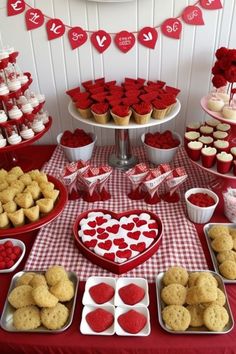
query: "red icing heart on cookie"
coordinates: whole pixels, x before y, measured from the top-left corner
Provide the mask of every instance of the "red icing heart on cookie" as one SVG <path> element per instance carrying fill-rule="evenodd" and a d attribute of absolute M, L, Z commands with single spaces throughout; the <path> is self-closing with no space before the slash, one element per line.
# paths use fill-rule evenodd
<path fill-rule="evenodd" d="M 98 235 L 97 238 L 103 240 L 108 238 L 109 236 L 110 235 L 106 232 L 103 233 Z"/>
<path fill-rule="evenodd" d="M 127 259 L 131 257 L 131 251 L 127 249 L 128 250 L 120 251 L 118 250 L 116 253 L 117 257 L 121 258 L 125 258 Z"/>
<path fill-rule="evenodd" d="M 128 244 L 125 242 L 121 243 L 120 243 L 118 247 L 120 248 L 118 249 L 124 249 L 128 247 Z"/>
<path fill-rule="evenodd" d="M 144 231 L 143 234 L 145 237 L 151 238 L 155 238 L 156 236 L 156 231 L 154 230 L 150 230 L 152 231 Z"/>
<path fill-rule="evenodd" d="M 106 228 L 107 232 L 115 234 L 117 234 L 119 230 L 120 226 L 119 224 L 115 224 L 117 225 L 109 226 Z"/>
<path fill-rule="evenodd" d="M 118 238 L 120 239 L 115 239 L 113 240 L 114 244 L 115 245 L 119 246 L 120 244 L 124 243 L 124 238 Z"/>
<path fill-rule="evenodd" d="M 96 219 L 97 225 L 101 226 L 103 224 L 107 221 L 107 219 L 102 217 L 103 216 L 99 217 L 96 217 Z"/>
<path fill-rule="evenodd" d="M 110 240 L 105 240 L 107 241 L 98 243 L 98 246 L 102 249 L 108 250 L 110 249 L 112 245 L 112 241 Z"/>
<path fill-rule="evenodd" d="M 100 234 L 104 233 L 105 231 L 105 229 L 103 228 L 99 228 L 101 227 L 97 228 L 97 233 Z"/>
<path fill-rule="evenodd" d="M 114 261 L 115 259 L 115 253 L 104 253 L 104 257 L 109 260 Z"/>
<path fill-rule="evenodd" d="M 131 244 L 130 246 L 131 250 L 139 252 L 143 252 L 145 250 L 146 246 L 145 242 L 141 242 L 137 244 Z"/>
<path fill-rule="evenodd" d="M 140 231 L 136 231 L 134 232 L 128 232 L 127 235 L 128 237 L 133 239 L 138 240 L 140 236 L 141 232 Z"/>
<path fill-rule="evenodd" d="M 136 225 L 132 222 L 127 224 L 122 224 L 121 226 L 123 229 L 131 231 L 134 227 Z"/>
<path fill-rule="evenodd" d="M 96 246 L 97 242 L 97 240 L 95 239 L 93 239 L 89 241 L 85 241 L 84 243 L 86 247 L 90 248 L 94 248 Z"/>
<path fill-rule="evenodd" d="M 92 230 L 85 230 L 83 231 L 85 235 L 94 236 L 96 234 L 96 230 L 94 229 L 90 229 Z"/>
<path fill-rule="evenodd" d="M 96 226 L 96 221 L 90 221 L 89 223 L 88 221 L 88 226 L 92 227 L 93 228 L 97 227 Z"/>
<path fill-rule="evenodd" d="M 147 224 L 147 221 L 143 220 L 138 220 L 138 221 L 134 223 L 136 223 L 136 227 L 140 227 Z"/>

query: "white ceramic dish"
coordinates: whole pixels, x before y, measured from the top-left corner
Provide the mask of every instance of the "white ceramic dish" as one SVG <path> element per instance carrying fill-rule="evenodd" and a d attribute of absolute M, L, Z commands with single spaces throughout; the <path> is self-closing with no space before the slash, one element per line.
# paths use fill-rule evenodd
<path fill-rule="evenodd" d="M 114 305 L 114 297 L 107 302 L 106 302 L 102 304 L 97 304 L 92 298 L 89 292 L 89 289 L 93 286 L 97 285 L 101 283 L 105 283 L 113 287 L 115 292 L 116 286 L 116 282 L 115 278 L 109 277 L 99 277 L 93 276 L 88 278 L 85 287 L 85 289 L 82 301 L 83 305 L 97 306 Z"/>
<path fill-rule="evenodd" d="M 82 312 L 82 317 L 80 327 L 80 331 L 82 334 L 93 335 L 100 335 L 109 336 L 115 334 L 115 310 L 114 306 L 110 305 L 102 306 L 93 306 L 85 305 Z M 112 325 L 106 330 L 102 332 L 97 332 L 93 331 L 89 325 L 86 320 L 86 315 L 91 312 L 97 309 L 97 308 L 101 308 L 113 314 L 114 318 L 114 321 Z"/>
<path fill-rule="evenodd" d="M 7 238 L 3 239 L 0 239 L 0 245 L 6 243 L 4 242 L 11 241 L 15 247 L 16 246 L 17 246 L 21 248 L 22 252 L 19 258 L 18 259 L 11 268 L 5 269 L 0 270 L 0 273 L 9 273 L 15 270 L 18 266 L 22 260 L 25 254 L 26 250 L 25 244 L 20 240 L 11 238 Z"/>
<path fill-rule="evenodd" d="M 126 277 L 117 279 L 116 285 L 115 302 L 115 306 L 124 307 L 133 307 L 131 308 L 142 306 L 146 306 L 146 308 L 149 304 L 149 299 L 148 284 L 146 279 L 142 278 L 124 278 Z M 123 287 L 128 285 L 130 284 L 132 283 L 144 289 L 145 294 L 144 298 L 139 302 L 134 305 L 129 305 L 123 302 L 120 296 L 119 295 L 119 290 Z"/>
<path fill-rule="evenodd" d="M 150 334 L 151 330 L 150 323 L 150 319 L 149 310 L 144 306 L 140 306 L 134 309 L 136 311 L 142 314 L 146 317 L 147 321 L 146 325 L 145 326 L 141 331 L 136 334 L 129 333 L 127 332 L 119 325 L 118 320 L 119 316 L 131 310 L 131 308 L 129 307 L 117 307 L 115 311 L 115 331 L 117 335 L 122 336 L 147 336 Z"/>

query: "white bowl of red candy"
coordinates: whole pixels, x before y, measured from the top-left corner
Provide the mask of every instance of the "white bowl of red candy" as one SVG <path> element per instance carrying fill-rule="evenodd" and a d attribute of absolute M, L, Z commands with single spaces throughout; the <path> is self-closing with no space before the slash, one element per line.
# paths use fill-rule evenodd
<path fill-rule="evenodd" d="M 164 163 L 168 163 L 172 161 L 178 149 L 181 145 L 181 136 L 177 133 L 168 130 L 162 133 L 159 132 L 142 134 L 141 139 L 145 149 L 148 160 L 152 163 L 158 165 Z"/>
<path fill-rule="evenodd" d="M 197 223 L 204 224 L 208 222 L 211 218 L 219 201 L 218 196 L 212 191 L 208 189 L 204 188 L 193 188 L 186 191 L 185 196 L 185 200 L 187 208 L 187 213 L 189 218 L 192 222 Z"/>
<path fill-rule="evenodd" d="M 95 134 L 91 133 L 87 133 L 81 129 L 75 129 L 74 133 L 68 130 L 64 131 L 66 132 L 60 133 L 57 137 L 57 142 L 61 147 L 65 155 L 70 162 L 81 160 L 86 161 L 90 160 L 92 156 L 93 151 L 97 138 Z"/>
<path fill-rule="evenodd" d="M 21 241 L 17 239 L 5 238 L 7 239 L 1 239 L 0 242 L 0 273 L 8 273 L 14 271 L 20 263 L 23 258 L 25 254 L 26 249 L 25 244 Z"/>

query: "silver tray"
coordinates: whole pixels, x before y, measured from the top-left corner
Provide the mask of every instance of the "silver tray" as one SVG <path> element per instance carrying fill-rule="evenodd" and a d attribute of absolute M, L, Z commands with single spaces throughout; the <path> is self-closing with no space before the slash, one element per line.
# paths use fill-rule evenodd
<path fill-rule="evenodd" d="M 219 270 L 219 265 L 216 256 L 217 256 L 217 252 L 214 251 L 211 246 L 211 240 L 209 236 L 208 235 L 208 230 L 214 225 L 222 225 L 227 226 L 231 228 L 235 228 L 236 230 L 236 224 L 230 223 L 209 223 L 204 226 L 204 232 L 206 240 L 210 254 L 214 268 L 215 272 L 219 274 L 222 278 L 225 284 L 226 283 L 231 283 L 236 284 L 236 280 L 231 280 L 226 278 L 222 275 L 221 274 Z"/>
<path fill-rule="evenodd" d="M 38 327 L 37 329 L 31 330 L 17 330 L 13 325 L 13 314 L 15 310 L 10 304 L 7 300 L 8 296 L 15 286 L 17 279 L 22 275 L 30 271 L 22 271 L 15 274 L 12 279 L 11 282 L 5 303 L 2 314 L 0 324 L 1 328 L 9 332 L 21 332 L 44 333 L 59 333 L 64 331 L 69 328 L 71 324 L 73 319 L 76 301 L 78 287 L 79 281 L 76 274 L 73 272 L 67 272 L 69 279 L 73 282 L 74 286 L 74 297 L 70 301 L 63 303 L 69 310 L 69 317 L 65 325 L 61 328 L 57 330 L 52 330 L 48 329 L 43 326 Z M 35 273 L 41 274 L 45 273 L 45 271 L 31 270 Z"/>
<path fill-rule="evenodd" d="M 199 327 L 190 327 L 185 331 L 175 331 L 167 327 L 164 322 L 161 315 L 163 309 L 164 309 L 165 305 L 162 299 L 161 298 L 161 292 L 163 288 L 163 281 L 164 272 L 158 274 L 156 278 L 157 305 L 158 311 L 158 319 L 161 327 L 166 331 L 172 334 L 187 334 L 185 335 L 192 334 L 225 334 L 229 332 L 233 329 L 234 325 L 234 321 L 228 300 L 227 294 L 225 288 L 222 278 L 216 273 L 211 271 L 206 271 L 212 274 L 216 279 L 217 280 L 219 289 L 223 291 L 225 295 L 226 299 L 226 302 L 224 306 L 228 313 L 229 317 L 229 321 L 224 330 L 220 332 L 212 331 L 208 330 L 205 326 Z M 203 270 L 197 270 L 197 272 L 204 272 L 207 270 L 201 271 Z M 193 271 L 189 271 L 190 274 Z"/>

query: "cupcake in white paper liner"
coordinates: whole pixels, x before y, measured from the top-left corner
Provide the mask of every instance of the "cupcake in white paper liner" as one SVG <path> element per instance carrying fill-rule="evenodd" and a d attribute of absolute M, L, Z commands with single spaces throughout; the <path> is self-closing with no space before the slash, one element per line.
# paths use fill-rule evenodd
<path fill-rule="evenodd" d="M 236 223 L 236 189 L 230 188 L 228 188 L 226 192 L 223 193 L 224 205 L 224 213 L 228 220 L 233 223 Z"/>

